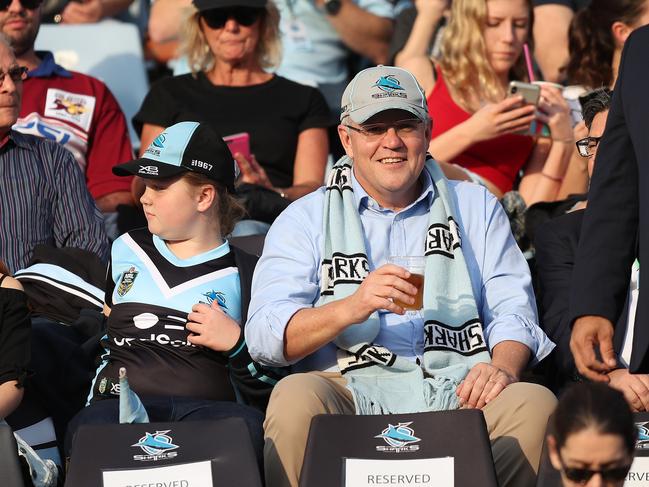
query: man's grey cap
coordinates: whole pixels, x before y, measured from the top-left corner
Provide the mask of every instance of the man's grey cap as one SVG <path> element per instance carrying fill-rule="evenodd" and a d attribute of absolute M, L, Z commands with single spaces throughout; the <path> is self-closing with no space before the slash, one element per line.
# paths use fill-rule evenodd
<path fill-rule="evenodd" d="M 391 109 L 398 109 L 408 111 L 424 122 L 429 119 L 427 103 L 424 91 L 410 71 L 395 67 L 379 65 L 359 72 L 347 86 L 342 96 L 340 121 L 348 116 L 356 123 L 363 123 L 371 117 L 380 112 Z"/>

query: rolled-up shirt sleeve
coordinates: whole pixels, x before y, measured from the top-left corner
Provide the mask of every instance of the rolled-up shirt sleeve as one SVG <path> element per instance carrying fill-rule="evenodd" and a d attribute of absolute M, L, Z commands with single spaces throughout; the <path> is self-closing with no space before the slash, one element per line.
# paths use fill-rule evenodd
<path fill-rule="evenodd" d="M 509 221 L 499 202 L 491 196 L 486 203 L 486 215 L 485 240 L 482 273 L 481 313 L 483 320 L 485 338 L 491 351 L 501 341 L 517 341 L 527 346 L 531 350 L 532 366 L 547 356 L 555 346 L 539 326 L 536 307 L 529 268 L 511 233 Z"/>
<path fill-rule="evenodd" d="M 318 237 L 311 231 L 321 224 L 321 205 L 310 205 L 304 206 L 291 205 L 276 219 L 266 237 L 263 254 L 256 267 L 253 279 L 249 316 L 245 329 L 245 337 L 251 357 L 262 364 L 272 366 L 285 366 L 291 364 L 284 358 L 284 335 L 286 327 L 292 316 L 301 309 L 313 307 L 319 296 L 319 258 Z M 314 200 L 322 200 L 320 191 L 305 197 Z"/>

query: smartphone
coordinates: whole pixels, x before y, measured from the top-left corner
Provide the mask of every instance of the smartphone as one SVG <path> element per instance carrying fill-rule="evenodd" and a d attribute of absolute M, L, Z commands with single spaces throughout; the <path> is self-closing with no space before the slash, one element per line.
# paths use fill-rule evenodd
<path fill-rule="evenodd" d="M 249 161 L 251 157 L 250 144 L 250 138 L 249 133 L 245 132 L 234 134 L 222 138 L 228 146 L 233 156 L 236 153 L 241 153 Z"/>
<path fill-rule="evenodd" d="M 517 81 L 511 81 L 509 85 L 508 92 L 508 97 L 522 95 L 524 100 L 524 103 L 527 104 L 537 105 L 540 97 L 540 86 L 534 84 Z"/>

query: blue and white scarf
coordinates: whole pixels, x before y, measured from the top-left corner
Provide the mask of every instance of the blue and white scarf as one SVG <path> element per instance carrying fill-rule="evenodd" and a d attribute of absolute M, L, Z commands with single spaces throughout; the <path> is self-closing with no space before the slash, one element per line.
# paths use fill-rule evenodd
<path fill-rule="evenodd" d="M 366 322 L 350 326 L 334 340 L 339 348 L 338 363 L 342 374 L 346 377 L 355 402 L 357 414 L 391 414 L 455 409 L 460 405 L 455 390 L 474 364 L 491 361 L 484 337 L 461 244 L 459 229 L 456 222 L 457 206 L 454 193 L 449 192 L 447 181 L 438 165 L 429 156 L 425 166 L 435 186 L 435 197 L 430 208 L 428 229 L 422 238 L 423 253 L 426 257 L 423 308 L 424 355 L 422 367 L 373 342 L 379 333 L 380 323 L 378 313 L 374 312 Z M 352 188 L 352 160 L 346 155 L 336 163 L 328 179 L 324 213 L 324 249 L 321 267 L 321 293 L 318 306 L 352 295 L 370 271 L 363 236 L 363 230 Z"/>

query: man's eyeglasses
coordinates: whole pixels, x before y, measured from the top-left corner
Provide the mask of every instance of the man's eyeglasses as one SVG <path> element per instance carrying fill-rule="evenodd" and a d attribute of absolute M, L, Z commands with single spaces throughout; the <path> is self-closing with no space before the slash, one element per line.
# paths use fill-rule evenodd
<path fill-rule="evenodd" d="M 248 27 L 254 24 L 261 16 L 264 11 L 264 8 L 244 7 L 223 8 L 212 9 L 202 12 L 201 15 L 210 29 L 219 29 L 224 27 L 228 19 L 232 18 L 240 25 Z"/>
<path fill-rule="evenodd" d="M 386 123 L 367 124 L 357 127 L 350 125 L 344 125 L 348 128 L 361 134 L 370 140 L 374 140 L 384 137 L 390 128 L 394 128 L 396 134 L 400 137 L 407 137 L 417 133 L 422 123 L 421 119 L 407 119 L 399 121 Z"/>
<path fill-rule="evenodd" d="M 576 141 L 576 145 L 580 156 L 585 157 L 589 157 L 593 155 L 594 151 L 597 147 L 602 137 L 587 137 Z"/>
<path fill-rule="evenodd" d="M 28 68 L 23 66 L 17 66 L 11 68 L 5 72 L 0 71 L 0 87 L 4 83 L 5 77 L 8 75 L 14 83 L 27 79 Z"/>
<path fill-rule="evenodd" d="M 38 8 L 42 4 L 43 0 L 20 0 L 20 4 L 21 4 L 23 8 L 31 10 Z M 0 0 L 0 11 L 7 10 L 11 4 L 13 0 Z"/>

